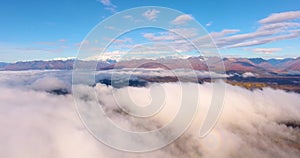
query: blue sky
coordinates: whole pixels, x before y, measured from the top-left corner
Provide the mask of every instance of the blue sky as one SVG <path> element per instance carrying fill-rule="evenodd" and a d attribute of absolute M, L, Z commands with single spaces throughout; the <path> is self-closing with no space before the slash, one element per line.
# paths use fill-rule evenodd
<path fill-rule="evenodd" d="M 79 45 L 93 27 L 106 18 L 117 12 L 135 7 L 144 6 L 161 6 L 175 9 L 185 13 L 202 24 L 215 40 L 223 56 L 246 57 L 258 57 L 271 58 L 294 57 L 299 56 L 300 44 L 300 0 L 238 0 L 193 0 L 189 1 L 177 0 L 166 0 L 162 1 L 152 0 L 53 0 L 2 0 L 0 7 L 0 61 L 4 61 L 9 62 L 23 60 L 42 60 L 72 57 L 76 56 Z M 148 30 L 152 36 L 144 36 L 145 30 L 123 38 L 125 44 L 136 44 L 142 41 L 151 41 L 155 39 L 154 37 L 161 36 L 152 30 Z M 115 48 L 123 50 L 123 48 Z"/>

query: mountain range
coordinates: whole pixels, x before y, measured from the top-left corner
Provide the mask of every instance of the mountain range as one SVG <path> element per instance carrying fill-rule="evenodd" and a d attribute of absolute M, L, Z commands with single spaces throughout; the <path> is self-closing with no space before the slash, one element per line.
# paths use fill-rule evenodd
<path fill-rule="evenodd" d="M 249 72 L 262 75 L 278 74 L 291 75 L 300 75 L 300 57 L 296 58 L 274 59 L 252 58 L 223 58 L 222 60 L 212 57 L 206 58 L 199 56 L 201 57 L 192 57 L 185 59 L 144 59 L 121 61 L 117 62 L 113 60 L 101 61 L 97 62 L 97 70 L 115 69 L 126 68 L 136 68 L 137 66 L 140 68 L 152 68 L 175 69 L 181 69 L 190 68 L 195 70 L 204 71 L 208 70 L 207 62 L 212 62 L 216 63 L 215 65 L 220 62 L 223 61 L 225 68 L 227 73 L 235 72 L 238 73 L 242 73 Z M 53 60 L 51 61 L 28 61 L 12 63 L 8 63 L 0 62 L 0 70 L 5 71 L 32 70 L 49 70 L 53 69 L 60 70 L 72 70 L 75 60 Z M 77 61 L 85 64 L 89 64 L 96 61 Z"/>
<path fill-rule="evenodd" d="M 192 57 L 184 59 L 142 59 L 118 61 L 111 60 L 101 61 L 66 60 L 38 61 L 27 61 L 12 63 L 0 63 L 0 71 L 12 71 L 35 70 L 72 70 L 76 61 L 79 66 L 90 65 L 97 65 L 96 70 L 106 72 L 105 70 L 120 69 L 131 68 L 154 69 L 163 69 L 167 70 L 180 69 L 187 72 L 191 69 L 206 72 L 204 71 L 212 70 L 218 73 L 222 70 L 221 64 L 224 64 L 227 77 L 226 78 L 226 82 L 232 85 L 240 86 L 251 90 L 256 89 L 260 89 L 267 87 L 300 93 L 300 57 L 296 58 L 276 59 L 250 58 L 225 58 L 221 59 L 213 57 L 206 58 L 199 56 L 201 57 Z M 144 86 L 148 83 L 155 82 L 175 82 L 179 80 L 174 76 L 156 76 L 146 77 L 142 75 L 137 77 L 137 80 L 130 80 L 129 82 L 131 86 Z M 208 77 L 202 77 L 198 76 L 198 82 L 200 83 L 213 81 Z M 113 82 L 106 78 L 98 81 L 97 82 L 109 85 Z M 209 68 L 206 63 L 211 63 Z"/>

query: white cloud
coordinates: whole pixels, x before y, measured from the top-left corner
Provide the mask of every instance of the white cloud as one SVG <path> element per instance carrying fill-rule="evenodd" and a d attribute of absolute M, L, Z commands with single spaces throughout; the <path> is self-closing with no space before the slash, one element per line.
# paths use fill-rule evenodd
<path fill-rule="evenodd" d="M 113 4 L 110 0 L 96 0 L 99 2 L 103 5 L 104 5 L 106 10 L 108 10 L 113 13 L 117 12 L 116 11 L 117 6 Z"/>
<path fill-rule="evenodd" d="M 274 54 L 272 53 L 280 51 L 283 49 L 279 48 L 255 48 L 251 50 L 257 53 L 268 54 Z"/>
<path fill-rule="evenodd" d="M 75 57 L 57 57 L 59 58 L 54 58 L 50 60 L 60 60 L 64 61 L 69 60 L 73 60 L 77 58 Z"/>
<path fill-rule="evenodd" d="M 292 30 L 290 31 L 284 32 L 284 34 L 280 34 L 275 36 L 271 36 L 264 38 L 254 39 L 243 42 L 238 42 L 235 44 L 229 45 L 228 48 L 245 47 L 251 46 L 260 45 L 277 41 L 283 40 L 292 39 L 300 37 L 300 30 Z"/>
<path fill-rule="evenodd" d="M 123 44 L 124 43 L 132 43 L 133 41 L 133 39 L 131 38 L 125 37 L 127 38 L 121 39 L 115 39 L 114 38 L 113 43 Z"/>
<path fill-rule="evenodd" d="M 251 77 L 256 77 L 257 75 L 251 72 L 246 72 L 242 74 L 242 77 L 246 78 Z"/>
<path fill-rule="evenodd" d="M 158 14 L 161 12 L 155 9 L 148 9 L 147 11 L 143 13 L 143 16 L 149 20 L 151 20 L 151 21 L 156 19 Z"/>
<path fill-rule="evenodd" d="M 96 60 L 94 61 L 100 60 L 105 61 L 109 59 L 112 60 L 120 61 L 118 60 L 123 59 L 121 58 L 129 52 L 124 51 L 120 51 L 116 50 L 117 51 L 105 52 L 98 55 L 88 57 L 83 60 L 93 60 L 91 61 Z"/>
<path fill-rule="evenodd" d="M 157 34 L 151 33 L 147 33 L 143 34 L 144 38 L 146 38 L 153 41 L 159 41 L 180 40 L 189 39 L 197 36 L 198 34 L 198 30 L 194 28 L 180 28 L 176 29 L 171 29 L 167 32 L 160 32 Z"/>
<path fill-rule="evenodd" d="M 112 4 L 110 0 L 99 0 L 102 4 L 107 6 L 111 6 Z"/>
<path fill-rule="evenodd" d="M 178 33 L 182 35 L 187 39 L 192 41 L 199 48 L 204 48 L 202 49 L 211 48 L 233 48 L 248 47 L 262 45 L 274 42 L 283 40 L 299 38 L 300 36 L 300 23 L 295 21 L 286 20 L 284 21 L 281 20 L 271 21 L 267 19 L 274 19 L 274 17 L 281 17 L 284 15 L 289 15 L 289 19 L 296 16 L 295 15 L 299 13 L 298 12 L 289 12 L 273 14 L 270 17 L 260 20 L 259 26 L 256 30 L 249 32 L 242 32 L 242 30 L 234 29 L 225 29 L 218 32 L 212 32 L 207 35 L 199 34 L 195 28 L 189 28 L 188 26 L 171 30 L 170 31 L 155 33 L 144 33 L 143 37 L 149 40 L 157 42 L 166 42 L 169 46 L 173 47 L 180 52 L 196 51 L 194 46 L 190 43 L 184 40 L 183 38 L 175 34 Z M 189 21 L 194 19 L 190 14 L 184 14 L 177 17 L 170 23 L 178 25 L 184 24 L 188 24 Z M 149 9 L 142 15 L 149 20 L 155 20 L 160 11 L 153 9 Z M 134 45 L 119 45 L 118 49 L 124 48 L 129 49 L 134 47 Z M 127 15 L 123 17 L 126 19 L 133 19 L 132 15 Z M 210 26 L 212 22 L 208 22 L 206 26 Z M 109 2 L 104 2 L 107 4 Z"/>
<path fill-rule="evenodd" d="M 228 48 L 245 47 L 260 45 L 277 41 L 291 39 L 300 37 L 299 29 L 300 27 L 300 23 L 294 22 L 281 22 L 279 23 L 272 23 L 262 24 L 256 31 L 248 33 L 232 35 L 230 36 L 222 35 L 222 33 L 218 33 L 216 34 L 220 36 L 215 36 L 216 33 L 210 33 L 213 38 L 218 46 L 219 47 L 223 48 L 224 47 Z"/>
<path fill-rule="evenodd" d="M 114 75 L 119 78 L 125 78 L 122 76 L 130 76 L 135 77 L 133 76 L 145 78 L 154 77 L 177 77 L 175 76 L 182 77 L 191 78 L 196 76 L 200 78 L 224 78 L 229 77 L 228 75 L 214 72 L 202 71 L 192 71 L 188 69 L 181 69 L 167 70 L 159 68 L 160 69 L 153 69 L 135 68 L 125 68 L 121 69 L 116 69 L 104 71 L 99 71 L 97 74 L 97 78 L 106 79 L 110 79 L 108 78 L 104 78 L 108 76 Z"/>
<path fill-rule="evenodd" d="M 298 19 L 300 18 L 300 11 L 290 11 L 288 12 L 284 12 L 271 14 L 271 15 L 265 18 L 260 20 L 259 22 L 263 24 L 270 23 L 274 23 L 283 22 L 291 20 Z"/>
<path fill-rule="evenodd" d="M 223 37 L 225 38 L 219 39 L 217 40 L 217 44 L 222 45 L 229 45 L 229 46 L 233 44 L 240 43 L 244 41 L 246 41 L 252 39 L 256 39 L 262 37 L 270 36 L 280 32 L 280 30 L 267 30 L 263 31 L 257 31 L 249 33 L 243 34 L 239 34 L 231 36 Z"/>
<path fill-rule="evenodd" d="M 299 11 L 294 12 L 287 12 L 274 14 L 264 19 L 260 20 L 260 26 L 254 31 L 246 33 L 241 33 L 241 30 L 235 29 L 225 29 L 219 32 L 212 32 L 207 35 L 200 36 L 194 33 L 198 31 L 197 29 L 191 30 L 193 29 L 187 27 L 178 29 L 186 32 L 182 33 L 188 39 L 192 41 L 196 45 L 200 48 L 206 49 L 207 48 L 228 48 L 249 47 L 253 46 L 262 45 L 278 41 L 299 38 L 300 36 L 300 23 L 295 21 L 290 21 L 298 18 Z M 192 51 L 196 49 L 190 44 L 177 35 L 170 32 L 161 32 L 157 34 L 151 33 L 146 33 L 142 35 L 146 38 L 152 41 L 168 42 L 170 46 L 176 47 L 176 50 L 185 51 Z M 186 23 L 194 18 L 191 15 L 185 14 L 177 17 L 171 22 L 174 24 L 188 24 Z M 216 46 L 211 42 L 211 37 L 214 42 Z M 206 25 L 209 26 L 210 22 Z"/>
<path fill-rule="evenodd" d="M 175 18 L 172 22 L 173 24 L 178 25 L 186 24 L 188 22 L 194 19 L 192 16 L 193 15 L 186 14 L 182 14 L 184 15 L 181 15 Z"/>
<path fill-rule="evenodd" d="M 127 87 L 116 89 L 99 84 L 94 87 L 97 96 L 108 117 L 116 124 L 126 129 L 133 130 L 142 130 L 157 129 L 172 119 L 180 105 L 180 93 L 182 87 L 187 88 L 196 87 L 199 91 L 199 106 L 195 118 L 187 132 L 172 144 L 162 149 L 156 151 L 136 154 L 114 150 L 95 140 L 93 136 L 86 130 L 76 112 L 72 95 L 61 96 L 53 95 L 40 91 L 24 90 L 17 86 L 5 87 L 9 80 L 18 80 L 22 83 L 31 82 L 27 79 L 36 75 L 23 72 L 0 72 L 12 75 L 0 75 L 0 82 L 3 77 L 8 79 L 0 88 L 1 93 L 0 116 L 0 149 L 1 157 L 14 158 L 24 157 L 37 158 L 43 157 L 56 158 L 109 157 L 121 157 L 125 158 L 136 157 L 163 157 L 167 158 L 198 157 L 208 158 L 215 157 L 231 158 L 236 157 L 258 157 L 262 158 L 273 157 L 281 157 L 298 158 L 300 153 L 299 144 L 299 129 L 289 128 L 283 122 L 300 120 L 299 94 L 285 92 L 280 90 L 274 90 L 269 88 L 251 91 L 238 87 L 227 85 L 223 112 L 218 123 L 210 134 L 202 139 L 198 139 L 198 129 L 211 102 L 212 84 L 204 84 L 200 85 L 189 83 L 182 84 L 174 83 L 153 84 L 146 87 Z M 112 93 L 116 96 L 122 96 L 129 91 L 132 95 L 132 99 L 136 104 L 145 105 L 159 94 L 159 87 L 163 88 L 166 96 L 166 104 L 154 118 L 138 120 L 118 112 L 118 106 Z M 52 76 L 54 72 L 37 71 L 45 77 Z M 84 89 L 93 87 L 82 86 L 83 95 L 89 95 L 84 93 Z M 182 106 L 189 105 L 189 101 L 184 101 Z M 129 103 L 124 98 L 120 103 Z M 48 83 L 44 82 L 41 86 Z"/>
<path fill-rule="evenodd" d="M 200 48 L 211 48 L 216 47 L 210 42 L 211 38 L 216 44 L 218 48 L 229 48 L 248 47 L 252 46 L 261 45 L 277 41 L 292 39 L 300 37 L 300 23 L 296 22 L 282 22 L 278 23 L 271 23 L 263 24 L 254 31 L 247 33 L 237 33 L 241 30 L 235 29 L 225 29 L 220 32 L 212 32 L 207 35 L 200 36 L 196 33 L 198 29 L 184 28 L 177 29 L 185 32 L 181 33 L 188 39 L 192 41 Z M 144 37 L 150 40 L 155 41 L 173 41 L 174 47 L 181 47 L 177 44 L 182 43 L 182 50 L 190 51 L 195 49 L 185 41 L 179 36 L 170 32 L 163 32 L 156 34 L 152 33 L 148 33 L 144 34 Z M 171 46 L 173 44 L 169 42 Z"/>
<path fill-rule="evenodd" d="M 209 22 L 204 26 L 208 27 L 212 25 L 214 23 L 211 21 Z"/>
<path fill-rule="evenodd" d="M 282 30 L 291 28 L 295 28 L 300 27 L 300 23 L 292 22 L 280 22 L 282 23 L 277 23 L 265 24 L 261 26 L 258 30 L 258 31 L 265 30 L 271 30 L 278 29 Z"/>
<path fill-rule="evenodd" d="M 213 38 L 216 37 L 222 37 L 226 35 L 235 34 L 241 31 L 237 29 L 225 29 L 220 32 L 213 32 L 208 35 L 212 36 Z"/>
<path fill-rule="evenodd" d="M 68 85 L 63 81 L 55 77 L 45 76 L 47 77 L 40 78 L 33 82 L 30 86 L 31 88 L 35 90 L 50 91 L 60 89 L 65 89 L 70 91 L 70 89 Z"/>
<path fill-rule="evenodd" d="M 199 36 L 199 33 L 197 29 L 193 28 L 180 28 L 176 29 L 171 29 L 167 32 L 151 33 L 147 33 L 143 34 L 143 37 L 149 40 L 160 43 L 161 45 L 165 45 L 165 47 L 169 47 L 173 49 L 173 51 L 180 52 L 184 52 L 191 51 L 195 48 L 189 41 Z"/>
<path fill-rule="evenodd" d="M 215 41 L 213 42 L 218 42 L 218 38 L 219 39 L 227 35 L 235 34 L 241 30 L 233 29 L 226 29 L 219 32 L 212 32 L 206 35 L 201 36 L 194 39 L 193 40 L 194 43 L 200 46 L 202 45 L 209 44 L 209 43 L 211 40 L 211 39 Z"/>
<path fill-rule="evenodd" d="M 270 16 L 259 21 L 260 25 L 254 32 L 235 34 L 239 31 L 234 32 L 233 31 L 234 35 L 227 34 L 223 31 L 219 32 L 213 32 L 209 34 L 213 39 L 219 48 L 228 48 L 247 47 L 266 44 L 272 42 L 290 39 L 296 38 L 300 37 L 299 29 L 300 27 L 300 23 L 295 21 L 293 22 L 290 20 L 295 20 L 300 18 L 300 11 L 294 11 L 290 12 L 286 12 L 273 14 Z M 206 40 L 207 37 L 203 36 L 198 38 L 198 42 L 202 40 Z"/>

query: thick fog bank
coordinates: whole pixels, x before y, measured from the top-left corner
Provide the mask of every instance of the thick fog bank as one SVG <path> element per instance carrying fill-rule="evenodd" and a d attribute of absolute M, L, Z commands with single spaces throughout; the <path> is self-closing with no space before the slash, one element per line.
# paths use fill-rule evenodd
<path fill-rule="evenodd" d="M 47 93 L 52 89 L 70 89 L 70 77 L 64 73 L 52 72 L 14 72 L 0 77 L 0 118 L 0 156 L 7 158 L 80 158 L 85 157 L 89 158 L 100 157 L 173 157 L 202 157 L 206 158 L 217 157 L 224 158 L 247 157 L 282 157 L 297 158 L 300 154 L 300 129 L 296 126 L 289 125 L 288 123 L 300 123 L 300 107 L 299 103 L 300 95 L 267 88 L 262 90 L 251 91 L 238 87 L 227 85 L 223 111 L 217 124 L 210 134 L 203 139 L 198 138 L 198 131 L 207 110 L 210 104 L 212 91 L 212 85 L 208 83 L 204 84 L 188 83 L 172 83 L 152 84 L 145 87 L 127 87 L 116 89 L 99 83 L 95 87 L 81 86 L 83 94 L 88 87 L 96 90 L 99 103 L 105 110 L 108 116 L 119 126 L 130 130 L 143 131 L 157 129 L 172 120 L 180 106 L 189 106 L 188 102 L 180 103 L 181 88 L 198 87 L 199 93 L 199 106 L 197 115 L 188 131 L 172 144 L 157 151 L 137 154 L 118 151 L 108 147 L 97 141 L 84 127 L 76 111 L 72 94 L 58 95 Z M 159 113 L 148 120 L 136 119 L 120 111 L 114 97 L 120 98 L 118 104 L 129 104 L 127 99 L 122 98 L 129 90 L 131 99 L 137 104 L 143 106 L 148 104 L 162 88 L 165 93 L 165 105 Z"/>

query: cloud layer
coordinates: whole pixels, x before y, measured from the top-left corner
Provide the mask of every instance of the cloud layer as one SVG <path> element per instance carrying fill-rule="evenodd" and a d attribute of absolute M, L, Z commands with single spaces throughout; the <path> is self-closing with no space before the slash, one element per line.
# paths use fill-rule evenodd
<path fill-rule="evenodd" d="M 109 117 L 118 125 L 132 130 L 146 130 L 158 128 L 168 122 L 176 112 L 179 107 L 180 98 L 178 94 L 181 87 L 198 87 L 199 92 L 199 109 L 197 115 L 190 128 L 185 134 L 172 144 L 160 150 L 142 154 L 124 153 L 110 148 L 95 140 L 85 129 L 78 116 L 75 109 L 72 95 L 59 96 L 47 93 L 48 88 L 69 87 L 70 81 L 68 74 L 54 71 L 43 72 L 39 71 L 36 72 L 1 72 L 0 83 L 1 99 L 0 110 L 1 116 L 0 147 L 1 157 L 13 158 L 26 157 L 64 158 L 75 157 L 145 157 L 202 157 L 206 158 L 215 157 L 222 157 L 226 158 L 239 157 L 298 157 L 300 153 L 300 129 L 288 127 L 283 122 L 299 122 L 300 118 L 299 94 L 269 89 L 251 91 L 241 88 L 227 85 L 223 112 L 218 123 L 213 131 L 203 139 L 198 138 L 198 130 L 211 100 L 212 84 L 204 84 L 200 85 L 192 83 L 171 83 L 155 84 L 144 87 L 127 87 L 116 89 L 98 83 L 95 87 L 82 86 L 82 88 L 94 88 L 99 99 L 99 103 L 106 111 Z M 166 100 L 166 105 L 158 115 L 144 122 L 120 112 L 112 94 L 123 96 L 128 90 L 132 93 L 132 98 L 138 105 L 146 105 L 150 101 L 149 94 L 150 90 L 158 86 L 165 90 Z M 184 102 L 182 106 L 188 106 L 189 102 Z M 120 103 L 128 103 L 126 99 Z"/>

